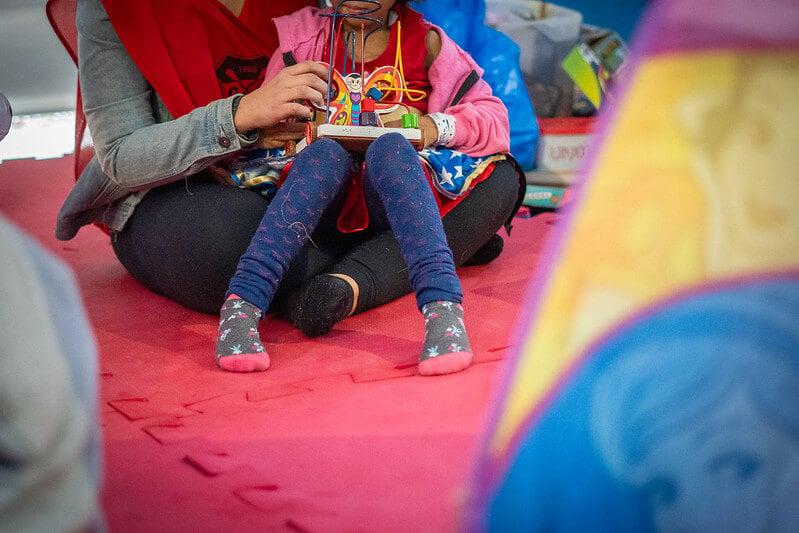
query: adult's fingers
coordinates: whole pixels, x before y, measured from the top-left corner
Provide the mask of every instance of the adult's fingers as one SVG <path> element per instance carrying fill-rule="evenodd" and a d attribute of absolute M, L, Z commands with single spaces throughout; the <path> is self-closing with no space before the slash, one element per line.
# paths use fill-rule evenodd
<path fill-rule="evenodd" d="M 289 97 L 292 100 L 308 100 L 317 105 L 320 106 L 324 105 L 325 99 L 325 94 L 312 87 L 306 86 L 298 86 L 288 91 Z"/>
<path fill-rule="evenodd" d="M 327 92 L 327 84 L 325 80 L 321 78 L 313 72 L 292 72 L 286 69 L 277 76 L 271 81 L 275 82 L 267 85 L 267 90 L 274 91 L 278 97 L 286 97 L 288 91 L 292 91 L 288 96 L 295 99 L 299 89 L 302 93 L 302 97 L 320 103 L 324 100 Z M 304 91 L 310 88 L 313 92 Z"/>
<path fill-rule="evenodd" d="M 301 84 L 305 86 L 310 87 L 317 91 L 324 96 L 327 91 L 327 82 L 321 79 L 313 74 L 310 73 L 297 77 L 297 79 Z"/>
<path fill-rule="evenodd" d="M 293 75 L 299 75 L 309 73 L 314 75 L 326 81 L 328 73 L 328 67 L 316 61 L 305 61 L 286 68 L 285 71 Z"/>
<path fill-rule="evenodd" d="M 308 119 L 311 117 L 312 113 L 311 109 L 301 103 L 294 101 L 288 101 L 290 102 L 285 102 L 275 108 L 275 119 L 273 124 L 287 119 L 297 118 L 300 119 Z"/>
<path fill-rule="evenodd" d="M 327 71 L 326 67 L 315 62 L 306 61 L 283 69 L 273 78 L 256 90 L 241 99 L 236 117 L 236 128 L 240 131 L 248 131 L 252 128 L 260 128 L 269 127 L 283 120 L 291 118 L 308 119 L 311 115 L 310 109 L 301 103 L 308 101 L 320 107 L 324 105 L 327 93 L 327 85 L 326 81 Z"/>

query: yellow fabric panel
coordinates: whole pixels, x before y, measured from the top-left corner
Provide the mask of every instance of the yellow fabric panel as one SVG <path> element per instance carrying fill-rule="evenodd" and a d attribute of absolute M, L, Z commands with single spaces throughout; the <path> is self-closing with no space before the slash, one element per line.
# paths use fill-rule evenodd
<path fill-rule="evenodd" d="M 679 291 L 699 285 L 760 272 L 785 270 L 799 266 L 799 176 L 799 54 L 725 51 L 654 57 L 639 66 L 600 150 L 564 238 L 563 247 L 548 278 L 507 394 L 502 414 L 489 445 L 493 456 L 502 453 L 532 409 L 542 400 L 585 349 L 622 320 Z"/>

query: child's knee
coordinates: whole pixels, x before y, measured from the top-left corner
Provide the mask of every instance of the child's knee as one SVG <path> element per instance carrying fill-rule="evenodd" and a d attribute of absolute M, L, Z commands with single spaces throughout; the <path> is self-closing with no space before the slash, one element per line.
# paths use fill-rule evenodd
<path fill-rule="evenodd" d="M 307 157 L 313 156 L 314 157 L 332 161 L 349 161 L 350 157 L 349 153 L 337 142 L 328 138 L 319 138 L 304 149 L 300 154 L 305 153 Z"/>
<path fill-rule="evenodd" d="M 416 157 L 416 151 L 407 139 L 399 133 L 392 132 L 377 137 L 369 146 L 366 153 L 366 160 L 367 164 L 374 160 L 380 161 L 384 159 L 387 154 L 404 154 L 409 157 Z"/>

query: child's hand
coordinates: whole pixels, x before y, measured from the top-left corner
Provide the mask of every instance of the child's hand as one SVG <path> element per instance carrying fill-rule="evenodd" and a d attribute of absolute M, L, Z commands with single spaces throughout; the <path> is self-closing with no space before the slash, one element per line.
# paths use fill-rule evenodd
<path fill-rule="evenodd" d="M 300 103 L 306 100 L 324 107 L 325 96 L 327 92 L 327 69 L 317 62 L 307 61 L 283 69 L 274 78 L 254 91 L 241 98 L 234 120 L 236 130 L 241 134 L 256 129 L 269 128 L 284 120 L 291 118 L 307 119 L 312 115 L 309 107 Z"/>
<path fill-rule="evenodd" d="M 436 143 L 439 134 L 438 129 L 434 121 L 428 116 L 425 115 L 418 118 L 418 126 L 422 131 L 423 146 L 425 147 L 429 146 Z"/>
<path fill-rule="evenodd" d="M 435 143 L 438 138 L 438 130 L 434 121 L 430 117 L 423 115 L 418 117 L 418 127 L 422 132 L 422 148 L 429 146 Z M 383 123 L 384 127 L 397 128 L 402 128 L 402 120 L 393 120 Z"/>

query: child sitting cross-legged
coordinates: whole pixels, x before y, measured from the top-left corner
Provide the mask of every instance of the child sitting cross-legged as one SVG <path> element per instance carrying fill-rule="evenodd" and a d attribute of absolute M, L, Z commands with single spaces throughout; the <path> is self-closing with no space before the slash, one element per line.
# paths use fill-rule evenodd
<path fill-rule="evenodd" d="M 510 146 L 507 110 L 481 78 L 478 66 L 438 28 L 431 25 L 400 0 L 342 1 L 338 13 L 349 15 L 375 10 L 367 15 L 380 23 L 347 16 L 336 29 L 329 9 L 306 8 L 288 16 L 275 19 L 281 44 L 266 72 L 267 81 L 285 66 L 279 59 L 291 55 L 298 61 L 324 61 L 330 56 L 330 32 L 341 41 L 333 46 L 334 68 L 343 72 L 347 43 L 354 43 L 354 55 L 367 75 L 383 66 L 401 64 L 402 83 L 398 90 L 406 92 L 428 146 L 420 152 L 400 133 L 387 133 L 374 139 L 364 153 L 350 152 L 329 137 L 315 140 L 297 154 L 229 284 L 227 299 L 222 307 L 216 350 L 218 366 L 232 372 L 266 371 L 271 362 L 259 336 L 258 325 L 288 265 L 315 231 L 351 231 L 345 219 L 345 206 L 351 207 L 353 181 L 358 184 L 367 223 L 355 228 L 360 231 L 392 230 L 405 260 L 418 307 L 425 319 L 425 334 L 417 368 L 423 376 L 461 371 L 472 363 L 472 353 L 463 322 L 462 291 L 442 225 L 442 212 L 464 198 L 475 184 L 489 175 L 491 163 L 503 159 Z M 236 119 L 245 120 L 249 103 L 244 95 L 237 111 Z M 353 302 L 335 302 L 345 317 Z M 366 30 L 372 32 L 367 39 L 360 39 Z M 331 284 L 343 281 L 330 275 Z"/>

